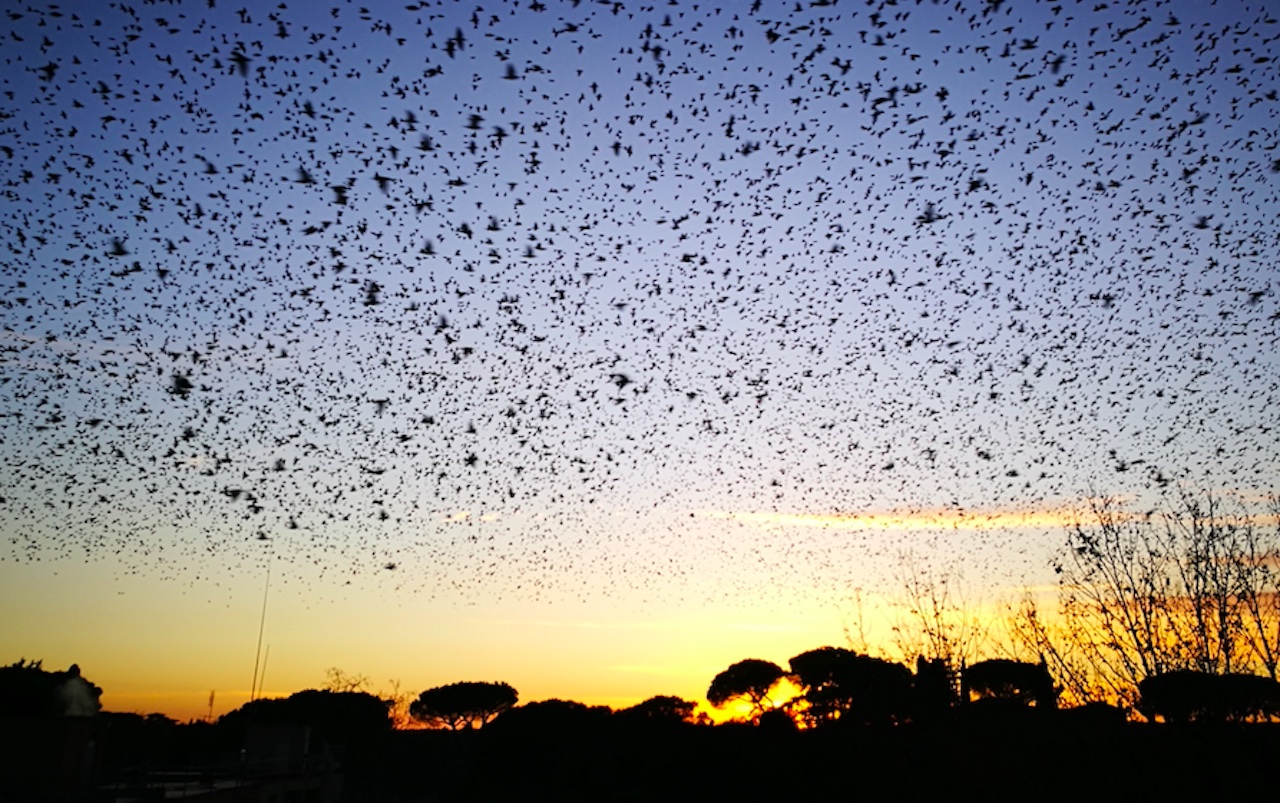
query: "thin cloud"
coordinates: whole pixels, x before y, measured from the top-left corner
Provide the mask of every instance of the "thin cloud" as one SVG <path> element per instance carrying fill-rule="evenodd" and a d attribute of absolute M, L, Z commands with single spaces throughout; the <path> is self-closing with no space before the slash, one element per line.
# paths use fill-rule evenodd
<path fill-rule="evenodd" d="M 832 513 L 821 514 L 730 511 L 708 511 L 696 514 L 704 518 L 724 520 L 767 526 L 787 526 L 850 530 L 874 529 L 900 531 L 931 530 L 980 530 L 1014 528 L 1044 528 L 1070 526 L 1079 520 L 1079 511 L 1065 507 L 1057 509 L 1029 510 L 972 510 L 950 509 L 881 512 L 852 514 Z"/>

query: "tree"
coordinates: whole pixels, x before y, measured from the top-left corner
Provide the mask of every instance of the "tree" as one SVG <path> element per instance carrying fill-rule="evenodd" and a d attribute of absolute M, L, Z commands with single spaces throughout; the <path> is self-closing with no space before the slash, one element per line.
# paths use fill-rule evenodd
<path fill-rule="evenodd" d="M 516 690 L 506 683 L 494 682 L 459 682 L 423 691 L 408 707 L 411 717 L 429 727 L 455 730 L 480 727 L 488 723 L 500 714 L 516 705 L 518 698 Z"/>
<path fill-rule="evenodd" d="M 217 721 L 215 735 L 225 748 L 233 746 L 241 750 L 247 765 L 268 767 L 282 761 L 297 761 L 308 755 L 315 756 L 341 755 L 345 771 L 358 775 L 375 766 L 384 752 L 393 727 L 386 702 L 367 692 L 343 692 L 310 689 L 297 692 L 285 698 L 257 698 L 222 716 Z"/>
<path fill-rule="evenodd" d="M 308 726 L 315 731 L 319 740 L 337 744 L 355 742 L 366 736 L 390 732 L 391 724 L 386 701 L 366 692 L 339 692 L 311 689 L 297 692 L 286 698 L 261 698 L 251 701 L 219 718 L 218 725 L 224 731 L 238 733 L 248 730 L 250 725 L 289 725 Z"/>
<path fill-rule="evenodd" d="M 1013 650 L 1030 655 L 1039 654 L 1060 684 L 1065 698 L 1075 706 L 1090 705 L 1099 706 L 1122 699 L 1110 689 L 1098 683 L 1090 658 L 1080 647 L 1079 641 L 1070 636 L 1070 631 L 1061 617 L 1050 621 L 1041 615 L 1036 597 L 1029 590 L 1016 605 L 1011 607 L 1007 622 Z"/>
<path fill-rule="evenodd" d="M 1186 723 L 1195 720 L 1216 719 L 1216 677 L 1210 674 L 1191 670 L 1177 670 L 1144 678 L 1139 685 L 1139 701 L 1137 707 L 1144 717 L 1153 722 L 1158 718 L 1170 723 Z"/>
<path fill-rule="evenodd" d="M 971 695 L 979 700 L 995 700 L 1034 706 L 1040 709 L 1056 709 L 1059 692 L 1043 659 L 1039 664 L 1005 659 L 990 659 L 965 667 L 962 672 L 962 702 L 970 702 Z"/>
<path fill-rule="evenodd" d="M 649 698 L 634 706 L 618 711 L 617 715 L 623 719 L 653 722 L 690 723 L 694 721 L 694 713 L 698 704 L 675 696 L 660 695 Z"/>
<path fill-rule="evenodd" d="M 20 659 L 12 665 L 0 667 L 0 716 L 92 716 L 101 710 L 100 697 L 103 690 L 82 677 L 78 665 L 72 664 L 67 670 L 58 672 L 43 670 L 41 661 Z"/>
<path fill-rule="evenodd" d="M 1139 685 L 1140 698 L 1137 709 L 1151 722 L 1160 717 L 1167 722 L 1184 723 L 1195 721 L 1229 721 L 1242 722 L 1252 720 L 1270 721 L 1280 713 L 1280 683 L 1267 677 L 1238 673 L 1218 675 L 1191 670 L 1177 670 L 1144 679 Z"/>
<path fill-rule="evenodd" d="M 974 599 L 959 573 L 953 570 L 936 571 L 925 565 L 912 553 L 904 552 L 899 557 L 894 579 L 900 590 L 898 597 L 888 600 L 898 615 L 892 628 L 895 645 L 900 658 L 905 661 L 921 656 L 931 659 L 941 659 L 950 671 L 956 670 L 962 662 L 976 659 L 988 638 L 988 624 L 980 611 L 980 601 Z"/>
<path fill-rule="evenodd" d="M 1272 495 L 1269 500 L 1269 511 L 1274 529 L 1269 531 L 1253 526 L 1243 527 L 1241 556 L 1244 569 L 1240 593 L 1242 606 L 1241 623 L 1249 648 L 1260 666 L 1273 681 L 1280 680 L 1276 672 L 1280 666 L 1280 495 Z"/>
<path fill-rule="evenodd" d="M 592 706 L 574 700 L 550 699 L 528 703 L 507 710 L 493 722 L 492 728 L 485 730 L 501 736 L 519 736 L 536 734 L 543 738 L 560 738 L 593 736 L 602 732 L 611 725 L 613 711 L 606 706 Z"/>
<path fill-rule="evenodd" d="M 707 700 L 717 708 L 721 708 L 730 701 L 744 698 L 751 703 L 753 718 L 757 718 L 768 709 L 774 707 L 768 693 L 786 676 L 786 672 L 779 666 L 771 662 L 758 659 L 747 659 L 732 665 L 714 678 L 707 693 Z"/>
<path fill-rule="evenodd" d="M 1106 700 L 1132 707 L 1138 703 L 1139 685 L 1146 679 L 1182 671 L 1216 675 L 1262 672 L 1274 679 L 1280 659 L 1280 603 L 1276 560 L 1280 553 L 1280 528 L 1269 532 L 1243 504 L 1228 506 L 1219 496 L 1181 491 L 1170 506 L 1140 514 L 1126 510 L 1114 499 L 1094 499 L 1068 531 L 1066 549 L 1054 567 L 1060 578 L 1058 624 L 1046 623 L 1029 597 L 1013 617 L 1013 633 L 1023 646 L 1042 653 L 1075 701 Z"/>
<path fill-rule="evenodd" d="M 867 723 L 886 722 L 905 717 L 910 703 L 912 680 L 911 672 L 904 665 L 839 648 L 823 647 L 802 653 L 790 659 L 791 676 L 803 691 L 802 699 L 805 704 L 799 714 L 810 727 L 845 718 Z"/>
<path fill-rule="evenodd" d="M 326 682 L 323 690 L 334 692 L 367 692 L 369 684 L 368 676 L 349 674 L 337 667 L 330 667 L 326 672 Z"/>
<path fill-rule="evenodd" d="M 388 683 L 389 689 L 376 691 L 376 696 L 384 701 L 394 728 L 400 730 L 411 727 L 412 720 L 408 711 L 409 702 L 408 694 L 401 690 L 401 682 L 397 679 L 391 679 Z M 359 674 L 349 674 L 337 667 L 330 667 L 326 672 L 326 680 L 323 690 L 334 692 L 369 692 L 371 683 L 367 675 Z"/>
<path fill-rule="evenodd" d="M 957 701 L 956 691 L 952 681 L 952 673 L 945 660 L 941 658 L 926 659 L 923 655 L 916 658 L 916 670 L 912 683 L 912 719 L 917 722 L 939 721 L 946 718 Z"/>
<path fill-rule="evenodd" d="M 387 704 L 389 715 L 395 729 L 400 730 L 408 729 L 412 726 L 413 720 L 409 713 L 410 700 L 408 693 L 401 690 L 401 683 L 399 679 L 391 679 L 388 683 L 389 689 L 379 692 L 378 696 Z"/>

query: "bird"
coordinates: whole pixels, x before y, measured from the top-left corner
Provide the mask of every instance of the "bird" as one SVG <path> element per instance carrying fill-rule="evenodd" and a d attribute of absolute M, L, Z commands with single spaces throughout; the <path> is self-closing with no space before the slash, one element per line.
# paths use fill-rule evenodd
<path fill-rule="evenodd" d="M 346 583 L 445 602 L 648 599 L 681 604 L 757 598 L 766 585 L 807 601 L 891 573 L 895 549 L 919 548 L 993 576 L 1047 563 L 1061 540 L 1010 528 L 965 541 L 921 523 L 931 510 L 1045 508 L 1098 491 L 1152 505 L 1194 480 L 1260 499 L 1276 487 L 1273 360 L 1280 310 L 1273 286 L 1277 197 L 1275 25 L 1264 3 L 1234 0 L 1212 21 L 1183 9 L 1157 17 L 1114 3 L 1077 14 L 1057 3 L 960 2 L 945 30 L 927 14 L 884 2 L 670 6 L 502 1 L 479 10 L 446 3 L 235 9 L 216 4 L 154 16 L 121 5 L 92 18 L 36 7 L 9 16 L 3 159 L 5 255 L 0 258 L 0 452 L 10 473 L 0 510 L 21 561 L 109 556 L 131 570 L 202 584 L 221 563 L 242 572 L 276 550 L 279 571 L 323 594 L 345 595 Z M 873 540 L 843 521 L 893 512 L 912 522 L 892 539 Z"/>

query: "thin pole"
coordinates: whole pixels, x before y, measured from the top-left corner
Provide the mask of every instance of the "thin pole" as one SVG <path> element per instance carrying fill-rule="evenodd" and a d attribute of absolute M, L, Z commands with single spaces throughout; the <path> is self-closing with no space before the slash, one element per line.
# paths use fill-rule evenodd
<path fill-rule="evenodd" d="M 255 664 L 253 678 L 251 685 L 251 692 L 250 703 L 256 699 L 256 691 L 258 683 L 259 661 L 261 656 L 263 632 L 265 627 L 265 620 L 269 588 L 271 564 L 271 558 L 274 553 L 269 553 L 269 557 L 266 578 L 257 644 L 257 648 L 255 652 Z"/>
<path fill-rule="evenodd" d="M 265 651 L 262 662 L 262 669 L 261 674 L 258 679 L 258 687 L 257 694 L 261 696 L 262 689 L 265 684 L 265 676 L 269 659 L 270 649 L 270 644 L 268 644 Z"/>

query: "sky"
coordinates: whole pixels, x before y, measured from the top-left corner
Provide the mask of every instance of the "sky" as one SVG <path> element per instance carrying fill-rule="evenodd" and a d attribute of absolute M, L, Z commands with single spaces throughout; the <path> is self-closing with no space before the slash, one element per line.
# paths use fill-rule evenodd
<path fill-rule="evenodd" d="M 265 695 L 321 686 L 330 666 L 413 692 L 460 680 L 505 680 L 527 700 L 558 697 L 619 706 L 664 693 L 700 700 L 715 673 L 748 656 L 780 662 L 822 644 L 845 645 L 861 599 L 879 600 L 859 620 L 883 645 L 904 566 L 962 582 L 984 606 L 1054 582 L 1050 565 L 1085 498 L 1114 495 L 1136 512 L 1164 506 L 1179 489 L 1220 493 L 1249 506 L 1277 488 L 1280 297 L 1278 22 L 1261 3 L 881 2 L 363 2 L 240 7 L 224 2 L 13 6 L 0 50 L 0 662 L 41 658 L 50 669 L 78 662 L 110 708 L 203 717 L 243 704 L 258 672 Z"/>

